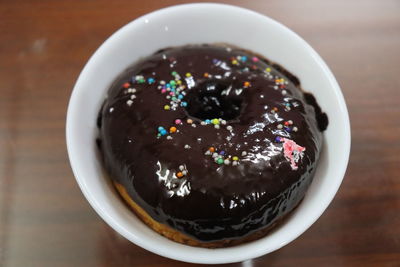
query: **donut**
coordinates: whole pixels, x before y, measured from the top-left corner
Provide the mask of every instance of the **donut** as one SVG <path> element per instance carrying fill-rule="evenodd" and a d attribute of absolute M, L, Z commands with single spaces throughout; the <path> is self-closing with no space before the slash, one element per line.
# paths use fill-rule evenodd
<path fill-rule="evenodd" d="M 98 116 L 99 136 L 97 140 L 105 169 L 117 191 L 124 201 L 144 223 L 157 232 L 172 240 L 189 245 L 210 248 L 231 246 L 261 238 L 282 221 L 299 205 L 312 181 L 322 148 L 323 132 L 328 124 L 328 118 L 318 105 L 313 95 L 302 91 L 299 80 L 284 68 L 250 51 L 228 45 L 204 44 L 166 48 L 140 60 L 124 71 L 111 85 Z"/>

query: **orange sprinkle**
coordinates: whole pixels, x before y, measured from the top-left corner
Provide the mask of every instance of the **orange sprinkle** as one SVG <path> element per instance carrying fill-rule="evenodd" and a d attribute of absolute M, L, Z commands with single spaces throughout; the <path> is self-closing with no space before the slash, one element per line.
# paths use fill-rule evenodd
<path fill-rule="evenodd" d="M 250 87 L 251 85 L 251 83 L 249 81 L 245 81 L 244 83 L 244 87 Z"/>
<path fill-rule="evenodd" d="M 205 72 L 204 75 L 204 77 L 208 78 L 209 77 L 209 73 Z"/>
<path fill-rule="evenodd" d="M 215 148 L 214 147 L 210 147 L 208 150 L 212 153 L 215 152 Z"/>
<path fill-rule="evenodd" d="M 130 87 L 130 83 L 126 82 L 128 83 L 124 83 L 123 86 L 125 88 L 129 88 Z"/>
<path fill-rule="evenodd" d="M 273 108 L 272 109 L 272 110 L 277 111 L 279 110 L 277 109 L 279 108 L 275 107 Z"/>
<path fill-rule="evenodd" d="M 169 130 L 170 132 L 171 133 L 175 133 L 177 130 L 177 128 L 173 126 L 172 127 L 171 126 Z"/>
<path fill-rule="evenodd" d="M 176 172 L 176 176 L 179 178 L 182 178 L 183 177 L 183 173 L 182 172 L 178 172 L 177 174 Z"/>

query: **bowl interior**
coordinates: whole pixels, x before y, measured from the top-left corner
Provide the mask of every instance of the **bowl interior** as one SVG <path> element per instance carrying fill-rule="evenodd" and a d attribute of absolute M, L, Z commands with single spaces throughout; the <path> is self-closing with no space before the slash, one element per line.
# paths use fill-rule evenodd
<path fill-rule="evenodd" d="M 303 40 L 284 26 L 269 18 L 249 10 L 226 5 L 214 4 L 191 4 L 167 8 L 143 16 L 123 27 L 109 38 L 93 55 L 81 73 L 71 96 L 67 117 L 67 146 L 73 172 L 85 196 L 96 211 L 111 227 L 131 241 L 144 248 L 160 255 L 179 260 L 198 263 L 224 263 L 241 261 L 259 256 L 278 249 L 296 238 L 315 222 L 332 200 L 343 178 L 347 164 L 350 146 L 350 134 L 349 121 L 346 106 L 340 89 L 328 67 L 313 49 Z M 329 125 L 325 133 L 324 149 L 312 184 L 303 202 L 283 224 L 265 237 L 253 242 L 229 248 L 213 249 L 196 248 L 175 243 L 155 233 L 141 222 L 119 199 L 103 171 L 95 143 L 95 139 L 97 135 L 96 118 L 108 87 L 117 76 L 130 65 L 140 58 L 151 54 L 161 48 L 178 45 L 219 42 L 229 43 L 256 52 L 282 65 L 299 78 L 304 89 L 314 94 L 318 102 L 329 118 Z"/>

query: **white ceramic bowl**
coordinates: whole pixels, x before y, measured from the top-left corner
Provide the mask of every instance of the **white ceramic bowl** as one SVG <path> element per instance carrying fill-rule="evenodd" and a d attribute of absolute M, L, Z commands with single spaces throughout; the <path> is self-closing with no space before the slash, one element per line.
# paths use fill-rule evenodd
<path fill-rule="evenodd" d="M 340 88 L 328 67 L 316 52 L 296 34 L 281 24 L 265 16 L 249 10 L 233 6 L 217 4 L 189 4 L 162 9 L 143 16 L 124 26 L 103 43 L 90 59 L 82 71 L 73 90 L 68 109 L 66 131 L 69 158 L 76 179 L 83 193 L 94 209 L 112 228 L 132 242 L 148 250 L 163 256 L 182 261 L 197 263 L 225 263 L 241 261 L 260 256 L 278 249 L 292 241 L 310 227 L 324 211 L 332 200 L 340 185 L 346 170 L 350 148 L 350 129 L 347 109 Z M 229 248 L 209 249 L 186 246 L 169 240 L 156 233 L 141 222 L 122 202 L 115 192 L 103 171 L 95 142 L 97 132 L 96 125 L 96 118 L 108 87 L 119 74 L 138 59 L 151 54 L 161 48 L 178 45 L 225 42 L 256 52 L 282 65 L 299 78 L 303 88 L 314 94 L 323 110 L 329 115 L 329 128 L 324 132 L 325 142 L 322 155 L 312 184 L 302 203 L 285 222 L 264 238 L 245 244 Z"/>

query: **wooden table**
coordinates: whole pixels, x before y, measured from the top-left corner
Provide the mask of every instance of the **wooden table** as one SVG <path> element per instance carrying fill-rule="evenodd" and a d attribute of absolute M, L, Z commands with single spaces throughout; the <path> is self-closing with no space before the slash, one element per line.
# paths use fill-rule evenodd
<path fill-rule="evenodd" d="M 65 118 L 69 96 L 79 73 L 92 53 L 109 35 L 123 25 L 141 15 L 159 8 L 189 1 L 105 1 L 10 1 L 1 0 L 0 8 L 0 266 L 184 266 L 189 265 L 155 255 L 125 240 L 104 223 L 85 200 L 76 183 L 68 162 L 65 141 Z M 400 266 L 400 1 L 377 1 L 294 1 L 230 1 L 230 3 L 256 10 L 278 20 L 296 31 L 318 51 L 331 68 L 341 86 L 349 108 L 352 128 L 352 150 L 347 174 L 337 196 L 322 217 L 302 236 L 287 246 L 269 255 L 234 266 Z"/>

